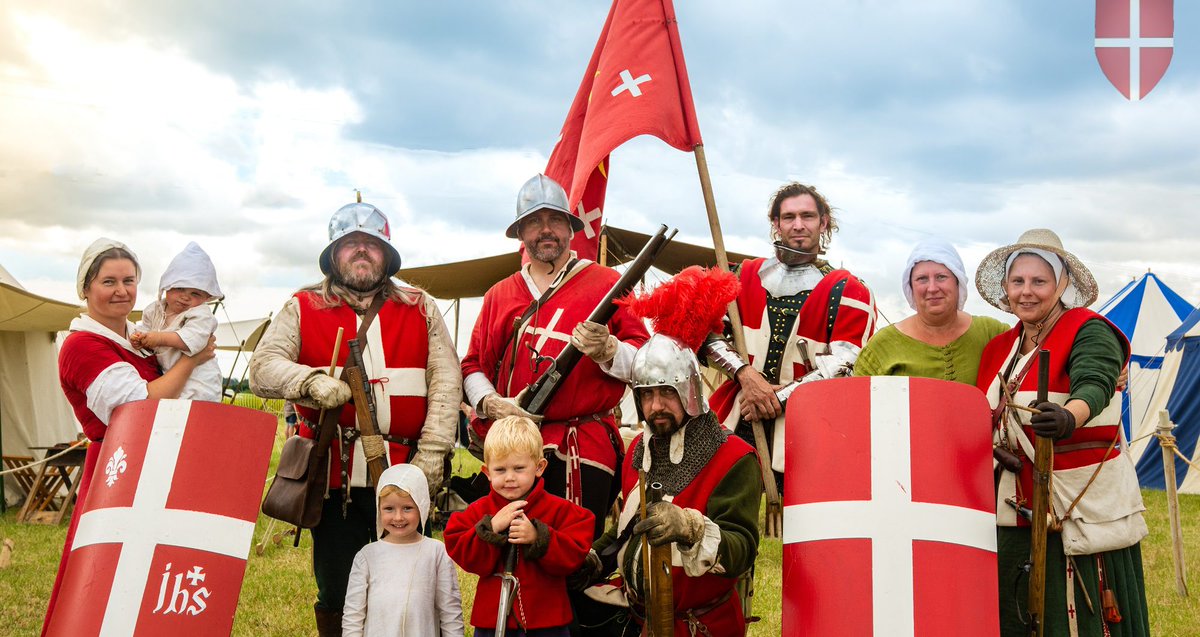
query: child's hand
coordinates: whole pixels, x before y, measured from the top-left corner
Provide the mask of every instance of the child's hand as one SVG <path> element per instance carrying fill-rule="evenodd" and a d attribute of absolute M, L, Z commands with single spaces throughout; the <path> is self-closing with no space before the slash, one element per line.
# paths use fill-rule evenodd
<path fill-rule="evenodd" d="M 523 500 L 516 500 L 511 502 L 492 516 L 492 529 L 496 534 L 501 534 L 510 527 L 516 517 L 523 514 L 523 509 L 527 502 Z"/>
<path fill-rule="evenodd" d="M 134 332 L 129 339 L 132 346 L 138 349 L 146 349 L 151 347 L 147 341 L 148 334 L 143 332 Z"/>
<path fill-rule="evenodd" d="M 537 529 L 522 511 L 518 516 L 513 519 L 509 527 L 508 540 L 511 544 L 522 544 L 526 545 L 533 544 L 537 537 Z"/>

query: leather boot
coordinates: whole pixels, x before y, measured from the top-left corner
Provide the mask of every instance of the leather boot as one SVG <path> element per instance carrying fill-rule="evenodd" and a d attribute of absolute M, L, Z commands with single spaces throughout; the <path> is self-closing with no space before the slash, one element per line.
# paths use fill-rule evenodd
<path fill-rule="evenodd" d="M 314 606 L 315 615 L 316 619 L 317 633 L 319 637 L 340 637 L 342 634 L 342 612 L 324 609 Z"/>

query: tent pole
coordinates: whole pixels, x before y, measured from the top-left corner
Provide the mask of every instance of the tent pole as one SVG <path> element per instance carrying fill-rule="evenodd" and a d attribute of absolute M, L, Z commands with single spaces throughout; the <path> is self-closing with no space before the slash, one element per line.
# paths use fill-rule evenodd
<path fill-rule="evenodd" d="M 766 498 L 765 527 L 765 537 L 781 537 L 782 527 L 782 508 L 773 470 L 764 429 L 761 422 L 755 421 L 751 423 L 760 464 Z M 703 145 L 696 144 L 694 151 L 718 267 L 726 271 L 730 271 L 727 255 L 724 244 Z M 741 358 L 748 362 L 747 349 L 736 299 L 728 305 L 728 314 L 731 324 L 735 348 Z"/>
<path fill-rule="evenodd" d="M 1170 520 L 1174 567 L 1177 591 L 1182 598 L 1188 596 L 1181 524 L 1180 520 L 1174 455 L 1176 447 L 1175 438 L 1171 433 L 1173 427 L 1166 410 L 1160 410 L 1159 415 L 1159 424 L 1156 432 L 1162 452 L 1164 469 L 1164 485 L 1166 489 L 1169 521 Z"/>
<path fill-rule="evenodd" d="M 0 514 L 7 512 L 6 495 L 6 481 L 3 473 L 0 473 Z M 3 424 L 3 406 L 0 402 L 0 456 L 3 456 L 3 442 L 2 438 Z M 0 463 L 0 471 L 4 468 L 2 463 Z"/>
<path fill-rule="evenodd" d="M 457 350 L 459 338 L 459 327 L 461 304 L 461 298 L 454 300 L 454 307 L 455 311 L 454 316 L 454 339 L 453 339 L 456 350 Z"/>

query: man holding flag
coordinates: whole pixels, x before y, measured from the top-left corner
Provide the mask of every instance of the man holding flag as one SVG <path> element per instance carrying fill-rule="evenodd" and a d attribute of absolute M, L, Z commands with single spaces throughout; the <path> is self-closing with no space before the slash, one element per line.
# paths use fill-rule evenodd
<path fill-rule="evenodd" d="M 649 337 L 644 327 L 620 309 L 606 327 L 583 321 L 618 277 L 614 271 L 596 265 L 611 151 L 636 135 L 650 134 L 685 152 L 702 145 L 671 0 L 614 0 L 543 176 L 534 177 L 521 191 L 516 219 L 507 236 L 522 239 L 530 263 L 518 273 L 494 286 L 488 293 L 463 364 L 464 389 L 480 417 L 473 423 L 476 433 L 483 434 L 490 419 L 507 414 L 516 407 L 510 399 L 545 371 L 546 358 L 556 356 L 572 335 L 578 348 L 594 360 L 584 361 L 572 373 L 566 385 L 582 389 L 578 393 L 565 386 L 546 411 L 543 432 L 550 454 L 547 489 L 576 501 L 596 513 L 598 535 L 615 493 L 613 477 L 620 447 L 611 413 L 624 391 L 624 384 L 600 370 L 594 361 L 607 361 L 618 367 Z M 513 321 L 532 309 L 515 330 Z M 555 244 L 565 236 L 562 253 Z M 602 430 L 611 443 L 595 435 Z"/>

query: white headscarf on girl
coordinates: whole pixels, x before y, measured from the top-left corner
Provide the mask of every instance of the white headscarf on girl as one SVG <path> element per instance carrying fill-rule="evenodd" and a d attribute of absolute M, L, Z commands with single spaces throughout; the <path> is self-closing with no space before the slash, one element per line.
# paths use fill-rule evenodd
<path fill-rule="evenodd" d="M 923 240 L 916 245 L 909 256 L 902 277 L 902 289 L 909 306 L 915 310 L 916 306 L 913 297 L 911 278 L 912 271 L 917 263 L 929 261 L 941 264 L 950 270 L 956 277 L 958 284 L 958 310 L 963 309 L 967 298 L 968 290 L 968 284 L 962 260 L 955 248 L 946 240 L 936 237 L 931 237 Z"/>
<path fill-rule="evenodd" d="M 430 504 L 429 488 L 427 478 L 421 470 L 410 464 L 398 464 L 385 469 L 380 476 L 379 482 L 376 487 L 376 498 L 378 499 L 380 491 L 386 486 L 392 485 L 404 491 L 412 498 L 418 509 L 422 525 L 427 524 Z M 381 536 L 383 529 L 377 506 L 377 536 Z"/>

